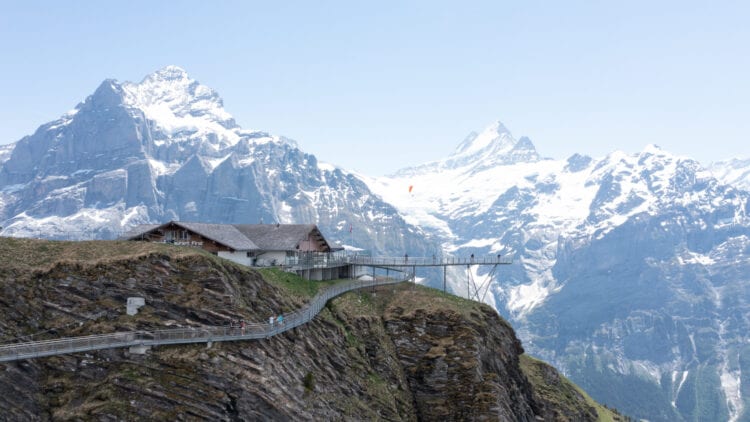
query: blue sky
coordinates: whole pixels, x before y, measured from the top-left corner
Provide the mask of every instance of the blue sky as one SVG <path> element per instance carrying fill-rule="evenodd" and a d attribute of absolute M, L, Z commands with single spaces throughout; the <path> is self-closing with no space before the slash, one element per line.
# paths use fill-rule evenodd
<path fill-rule="evenodd" d="M 599 156 L 618 149 L 637 153 L 648 143 L 707 162 L 750 154 L 750 2 L 633 1 L 629 2 L 435 2 L 268 2 L 128 1 L 4 2 L 0 19 L 0 93 L 0 143 L 14 142 L 78 104 L 106 78 L 139 81 L 147 74 L 170 63 L 185 68 L 192 77 L 217 90 L 240 125 L 290 137 L 319 159 L 372 175 L 386 174 L 402 167 L 448 156 L 468 133 L 500 119 L 516 136 L 529 135 L 542 156 L 564 158 L 576 152 Z"/>

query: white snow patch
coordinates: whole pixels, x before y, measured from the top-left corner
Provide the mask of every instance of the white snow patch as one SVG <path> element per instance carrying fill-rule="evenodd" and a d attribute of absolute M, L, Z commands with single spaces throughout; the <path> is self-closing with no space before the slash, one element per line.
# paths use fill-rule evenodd
<path fill-rule="evenodd" d="M 180 163 L 173 163 L 169 164 L 149 157 L 148 162 L 152 171 L 155 176 L 158 176 L 172 174 L 177 171 L 180 167 Z"/>
<path fill-rule="evenodd" d="M 521 318 L 527 313 L 537 306 L 541 305 L 550 294 L 550 290 L 542 280 L 537 280 L 529 284 L 524 284 L 511 287 L 507 289 L 509 297 L 508 299 L 507 308 L 519 318 Z"/>
<path fill-rule="evenodd" d="M 728 362 L 725 360 L 724 364 L 721 371 L 720 376 L 721 387 L 725 394 L 727 407 L 730 415 L 729 422 L 736 422 L 741 414 L 744 408 L 741 391 L 741 371 L 739 368 L 735 370 L 728 370 Z"/>
<path fill-rule="evenodd" d="M 1 145 L 0 146 L 0 164 L 2 164 L 9 160 L 16 145 L 14 142 L 13 144 Z"/>
<path fill-rule="evenodd" d="M 327 171 L 332 172 L 338 169 L 338 167 L 332 164 L 318 161 L 318 169 L 322 171 Z"/>
<path fill-rule="evenodd" d="M 455 247 L 456 249 L 461 248 L 480 248 L 493 245 L 497 241 L 495 239 L 484 238 L 486 239 L 474 239 L 462 244 Z"/>
<path fill-rule="evenodd" d="M 672 397 L 671 404 L 676 409 L 676 401 L 679 396 L 679 394 L 683 385 L 687 379 L 689 373 L 690 372 L 686 370 L 681 372 L 681 376 L 679 383 L 676 384 L 676 388 L 674 388 Z M 677 376 L 680 372 L 678 371 L 672 371 L 672 384 L 674 387 L 677 380 Z"/>
<path fill-rule="evenodd" d="M 222 163 L 231 156 L 231 152 L 223 157 L 211 159 L 207 159 L 207 163 L 208 162 L 210 166 L 210 170 L 212 171 L 215 169 Z M 248 164 L 252 162 L 251 158 L 247 159 L 243 159 L 242 161 L 250 161 L 246 164 Z"/>
<path fill-rule="evenodd" d="M 71 174 L 71 177 L 77 177 L 81 175 L 85 175 L 87 174 L 96 171 L 93 169 L 81 169 L 76 171 Z"/>
<path fill-rule="evenodd" d="M 23 190 L 26 188 L 27 184 L 15 184 L 11 185 L 8 185 L 2 188 L 2 192 L 8 194 L 10 194 L 18 192 Z"/>
<path fill-rule="evenodd" d="M 677 257 L 679 264 L 696 264 L 705 266 L 709 266 L 715 264 L 716 262 L 714 259 L 707 255 L 697 253 L 688 251 L 685 257 L 681 256 Z"/>
<path fill-rule="evenodd" d="M 148 208 L 144 205 L 140 205 L 138 206 L 129 208 L 125 210 L 121 219 L 121 227 L 126 228 L 140 224 L 148 222 Z"/>
<path fill-rule="evenodd" d="M 366 249 L 364 249 L 354 246 L 346 244 L 342 244 L 341 246 L 347 251 L 356 252 L 364 251 Z"/>

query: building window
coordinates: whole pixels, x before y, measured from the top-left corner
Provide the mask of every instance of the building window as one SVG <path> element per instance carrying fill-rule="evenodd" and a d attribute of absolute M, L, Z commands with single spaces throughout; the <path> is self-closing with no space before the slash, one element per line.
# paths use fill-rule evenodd
<path fill-rule="evenodd" d="M 190 235 L 188 231 L 186 230 L 184 230 L 180 232 L 180 239 L 183 240 L 188 240 L 190 239 Z"/>

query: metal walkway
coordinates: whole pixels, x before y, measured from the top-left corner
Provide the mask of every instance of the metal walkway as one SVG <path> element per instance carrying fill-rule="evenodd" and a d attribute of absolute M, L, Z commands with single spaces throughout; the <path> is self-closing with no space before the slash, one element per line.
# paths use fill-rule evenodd
<path fill-rule="evenodd" d="M 355 280 L 332 286 L 318 293 L 310 302 L 300 309 L 292 313 L 282 315 L 283 323 L 250 323 L 245 325 L 244 329 L 239 327 L 211 327 L 125 332 L 22 343 L 0 345 L 0 362 L 4 362 L 41 357 L 115 348 L 130 347 L 145 347 L 174 344 L 205 343 L 259 339 L 271 337 L 308 322 L 318 314 L 329 300 L 344 293 L 363 288 L 401 283 L 407 279 L 376 279 L 374 280 Z"/>
<path fill-rule="evenodd" d="M 380 268 L 431 267 L 439 267 L 467 265 L 509 265 L 513 263 L 513 259 L 511 255 L 502 256 L 460 257 L 411 257 L 407 255 L 398 257 L 374 257 L 366 255 L 350 255 L 341 257 L 318 257 L 314 259 L 296 259 L 285 262 L 283 266 L 295 271 L 302 270 L 338 267 L 350 265 L 373 266 Z"/>
<path fill-rule="evenodd" d="M 353 265 L 372 266 L 386 268 L 421 267 L 438 267 L 476 265 L 509 265 L 513 263 L 513 256 L 498 256 L 496 257 L 475 257 L 461 258 L 449 257 L 445 258 L 435 257 L 411 257 L 407 256 L 397 257 L 379 257 L 359 256 L 347 257 L 346 263 Z"/>
<path fill-rule="evenodd" d="M 405 273 L 411 280 L 416 280 L 416 272 L 418 267 L 422 268 L 427 267 L 435 268 L 442 267 L 443 271 L 443 292 L 447 294 L 447 268 L 454 266 L 465 266 L 467 270 L 467 299 L 483 302 L 490 286 L 492 277 L 499 265 L 513 265 L 513 259 L 511 255 L 484 256 L 476 257 L 473 254 L 469 257 L 415 257 L 410 257 L 406 254 L 402 257 L 385 257 L 353 256 L 347 257 L 347 262 L 354 267 L 368 267 L 373 269 L 373 277 L 376 269 L 385 269 L 387 275 L 390 270 Z M 470 270 L 474 266 L 492 266 L 488 276 L 483 282 L 477 284 Z"/>

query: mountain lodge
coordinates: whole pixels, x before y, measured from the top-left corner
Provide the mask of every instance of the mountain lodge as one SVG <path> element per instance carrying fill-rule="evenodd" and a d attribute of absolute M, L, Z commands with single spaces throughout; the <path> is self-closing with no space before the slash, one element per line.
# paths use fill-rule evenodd
<path fill-rule="evenodd" d="M 330 244 L 315 224 L 220 224 L 172 221 L 162 224 L 146 224 L 137 226 L 122 236 L 122 240 L 158 242 L 200 248 L 226 259 L 251 267 L 282 266 L 310 280 L 325 280 L 339 278 L 348 276 L 348 267 L 343 263 L 343 248 Z"/>

